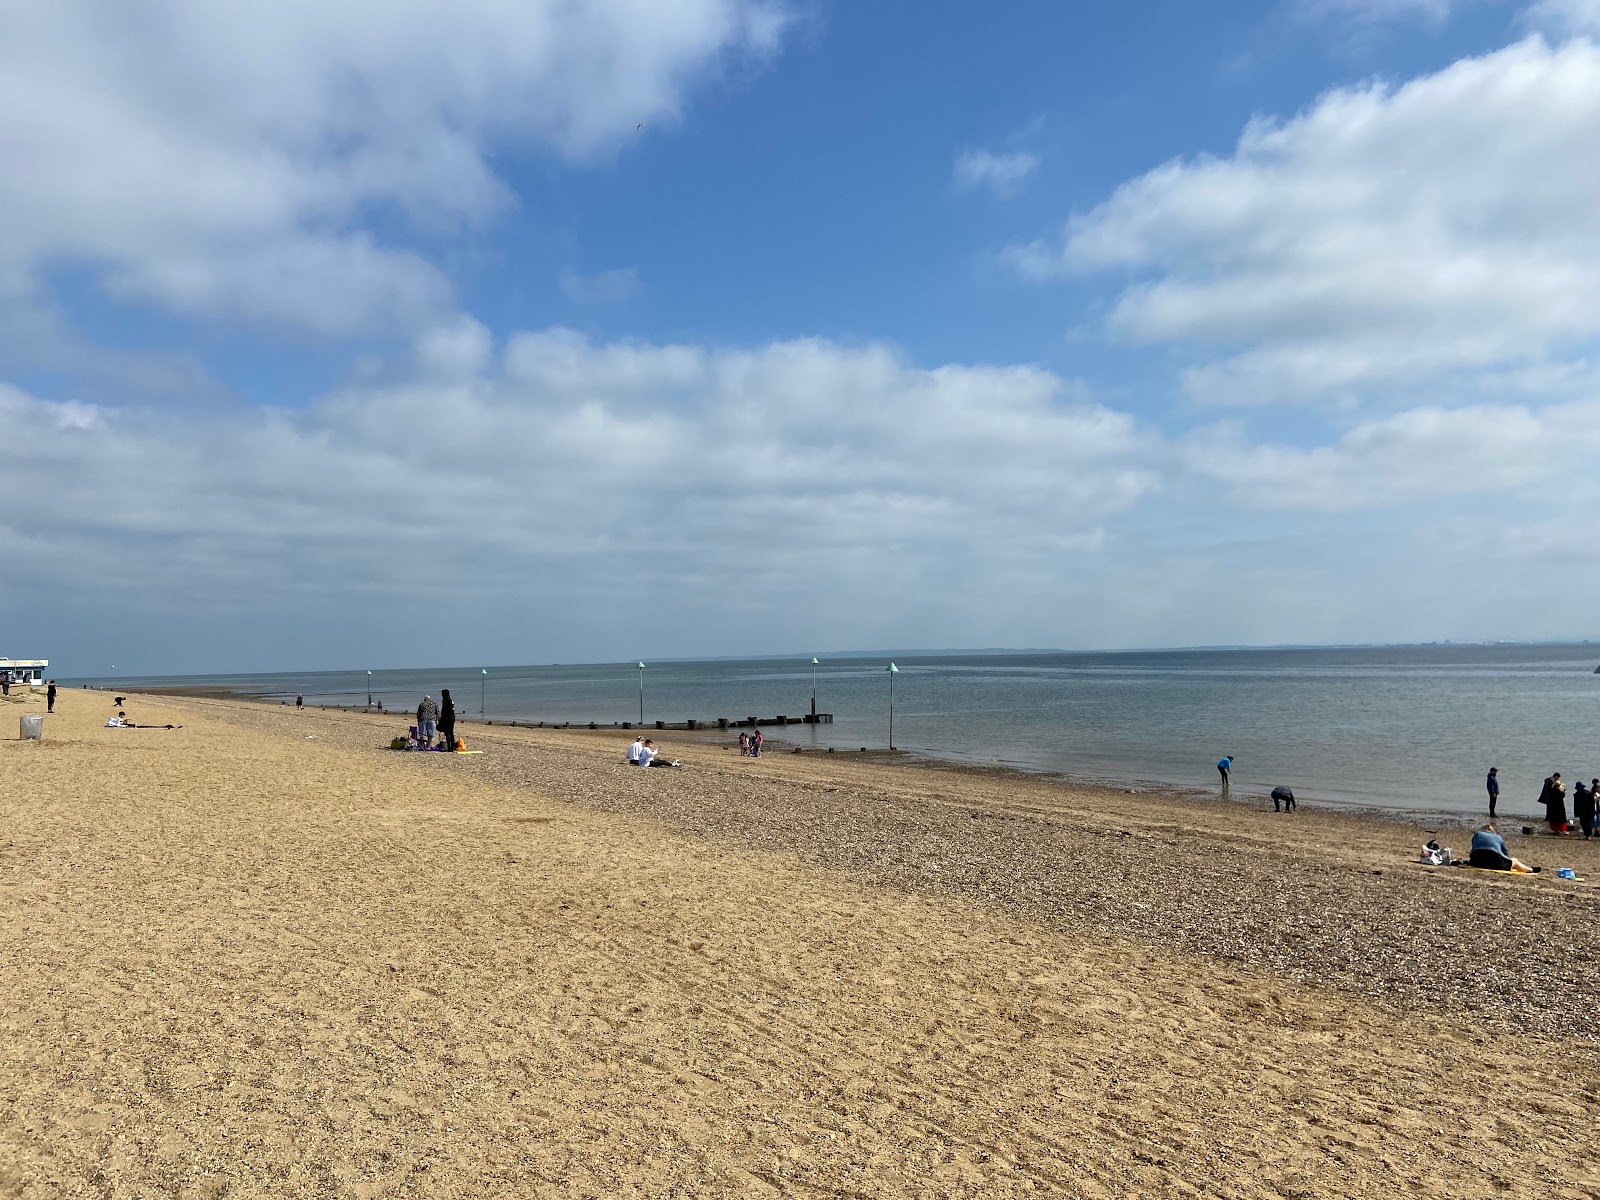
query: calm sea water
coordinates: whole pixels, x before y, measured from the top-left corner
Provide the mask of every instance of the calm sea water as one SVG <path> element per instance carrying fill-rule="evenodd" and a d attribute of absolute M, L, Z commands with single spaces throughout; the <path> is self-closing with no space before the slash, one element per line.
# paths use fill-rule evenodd
<path fill-rule="evenodd" d="M 1600 647 L 1585 644 L 1187 651 L 915 657 L 896 660 L 894 739 L 900 749 L 971 763 L 1001 765 L 1089 780 L 1216 788 L 1218 756 L 1234 754 L 1236 795 L 1289 784 L 1305 802 L 1476 813 L 1483 808 L 1483 777 L 1491 764 L 1500 768 L 1503 812 L 1535 814 L 1540 781 L 1553 769 L 1570 779 L 1600 776 Z M 422 694 L 450 688 L 464 717 L 484 709 L 491 718 L 608 723 L 639 718 L 639 671 L 632 663 L 568 666 L 457 668 L 373 672 L 372 696 L 394 709 L 414 709 Z M 655 664 L 646 666 L 644 716 L 648 721 L 804 714 L 809 709 L 814 677 L 808 659 Z M 835 713 L 835 724 L 765 731 L 794 743 L 852 748 L 888 746 L 889 678 L 884 660 L 842 659 L 821 664 L 815 676 L 820 711 Z M 308 704 L 363 704 L 368 676 L 363 672 L 99 679 L 121 688 L 185 685 L 230 689 L 276 699 L 304 692 Z"/>

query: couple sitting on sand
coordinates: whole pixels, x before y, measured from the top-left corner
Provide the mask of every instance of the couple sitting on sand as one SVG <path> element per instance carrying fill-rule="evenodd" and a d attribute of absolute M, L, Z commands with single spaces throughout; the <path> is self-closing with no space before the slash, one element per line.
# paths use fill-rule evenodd
<path fill-rule="evenodd" d="M 628 765 L 640 767 L 676 767 L 681 765 L 679 760 L 668 761 L 661 757 L 651 740 L 645 739 L 641 735 L 631 744 L 627 753 Z"/>

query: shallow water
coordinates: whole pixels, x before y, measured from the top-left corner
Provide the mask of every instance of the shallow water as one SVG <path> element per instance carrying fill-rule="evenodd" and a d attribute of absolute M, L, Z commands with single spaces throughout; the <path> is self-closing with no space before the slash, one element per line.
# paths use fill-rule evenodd
<path fill-rule="evenodd" d="M 1279 783 L 1291 785 L 1303 801 L 1472 813 L 1484 809 L 1483 777 L 1491 764 L 1500 768 L 1503 813 L 1535 814 L 1540 781 L 1554 769 L 1570 779 L 1599 776 L 1600 647 L 1583 644 L 1181 651 L 909 657 L 896 660 L 894 742 L 901 749 L 973 763 L 1010 766 L 1092 780 L 1136 781 L 1215 789 L 1219 756 L 1233 753 L 1235 794 L 1263 793 Z M 485 679 L 476 667 L 373 672 L 373 698 L 412 711 L 423 693 L 450 687 L 462 716 L 486 715 L 500 719 L 613 723 L 639 720 L 639 670 L 630 664 L 491 668 Z M 807 659 L 664 663 L 645 667 L 645 720 L 799 716 L 809 710 L 814 675 Z M 835 714 L 835 724 L 765 731 L 792 742 L 847 748 L 888 746 L 889 677 L 884 659 L 840 659 L 822 664 L 815 673 L 819 710 Z M 127 688 L 189 685 L 289 698 L 302 691 L 310 704 L 364 704 L 368 677 L 361 671 L 262 675 L 121 678 L 96 682 Z"/>

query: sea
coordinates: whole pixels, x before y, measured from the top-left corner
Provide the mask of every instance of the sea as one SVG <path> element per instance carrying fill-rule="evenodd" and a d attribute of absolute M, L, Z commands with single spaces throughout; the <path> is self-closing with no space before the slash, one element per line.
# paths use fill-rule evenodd
<path fill-rule="evenodd" d="M 930 654 L 888 658 L 838 657 L 812 665 L 810 656 L 728 661 L 506 666 L 161 677 L 121 677 L 73 681 L 131 690 L 194 687 L 290 702 L 300 693 L 310 705 L 364 706 L 367 696 L 402 714 L 449 687 L 462 717 L 572 724 L 731 719 L 803 715 L 815 700 L 833 723 L 764 729 L 773 742 L 846 751 L 888 748 L 895 748 L 928 758 L 1136 788 L 1169 787 L 1218 790 L 1217 759 L 1232 755 L 1235 799 L 1290 785 L 1303 804 L 1465 814 L 1485 812 L 1484 778 L 1489 766 L 1499 767 L 1502 814 L 1536 816 L 1541 780 L 1556 769 L 1567 779 L 1600 777 L 1600 646 L 1583 643 L 1019 653 Z"/>

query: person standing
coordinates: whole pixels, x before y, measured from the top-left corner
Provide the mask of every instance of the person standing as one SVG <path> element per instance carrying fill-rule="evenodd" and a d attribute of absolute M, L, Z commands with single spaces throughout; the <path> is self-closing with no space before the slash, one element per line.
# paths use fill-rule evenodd
<path fill-rule="evenodd" d="M 764 742 L 764 738 L 758 728 L 751 737 L 751 755 L 754 757 L 759 757 L 761 753 Z"/>
<path fill-rule="evenodd" d="M 1227 792 L 1230 788 L 1230 774 L 1234 759 L 1232 755 L 1225 755 L 1217 764 L 1223 791 Z"/>
<path fill-rule="evenodd" d="M 1553 833 L 1563 834 L 1567 831 L 1566 789 L 1559 772 L 1554 772 L 1544 782 L 1539 802 L 1546 807 L 1547 823 Z"/>
<path fill-rule="evenodd" d="M 1573 809 L 1584 840 L 1592 840 L 1595 825 L 1596 807 L 1596 796 L 1591 788 L 1580 779 L 1573 786 Z"/>
<path fill-rule="evenodd" d="M 303 694 L 297 694 L 296 703 L 297 710 L 304 707 L 304 698 Z"/>
<path fill-rule="evenodd" d="M 1498 767 L 1490 767 L 1486 779 L 1486 786 L 1488 797 L 1488 809 L 1490 820 L 1495 819 L 1497 802 L 1500 791 L 1500 786 L 1497 775 Z"/>
<path fill-rule="evenodd" d="M 425 695 L 417 708 L 418 739 L 424 748 L 431 747 L 436 731 L 436 723 L 438 715 L 438 708 L 430 695 Z"/>
<path fill-rule="evenodd" d="M 456 713 L 450 693 L 448 689 L 443 689 L 441 693 L 441 709 L 438 721 L 438 728 L 443 737 L 444 749 L 454 751 L 456 743 L 455 735 Z"/>
<path fill-rule="evenodd" d="M 55 680 L 49 680 L 46 693 L 47 703 L 47 713 L 53 713 L 54 704 L 56 700 L 57 692 L 57 686 Z"/>

